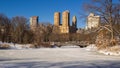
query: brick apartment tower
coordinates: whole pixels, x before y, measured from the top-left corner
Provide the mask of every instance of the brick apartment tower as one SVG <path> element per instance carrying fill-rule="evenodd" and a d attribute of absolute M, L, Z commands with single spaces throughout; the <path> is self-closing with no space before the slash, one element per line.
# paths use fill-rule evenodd
<path fill-rule="evenodd" d="M 64 11 L 62 14 L 62 25 L 61 32 L 64 33 L 69 33 L 70 31 L 69 32 L 70 27 L 69 20 L 70 16 L 69 18 L 69 11 Z"/>
<path fill-rule="evenodd" d="M 60 33 L 70 33 L 74 32 L 75 34 L 76 31 L 77 26 L 76 28 L 77 25 L 77 23 L 76 25 L 77 21 L 76 16 L 73 17 L 72 26 L 70 26 L 70 15 L 69 11 L 64 11 L 62 14 L 62 25 L 60 22 L 60 12 L 55 12 L 54 15 L 54 23 L 53 32 Z"/>
<path fill-rule="evenodd" d="M 54 26 L 60 26 L 60 13 L 59 12 L 55 12 L 54 15 Z"/>
<path fill-rule="evenodd" d="M 37 29 L 38 23 L 38 16 L 32 16 L 30 19 L 30 26 L 31 30 L 35 31 L 36 27 Z"/>
<path fill-rule="evenodd" d="M 69 29 L 70 29 L 69 22 L 69 11 L 64 11 L 62 14 L 62 25 L 60 22 L 60 12 L 55 12 L 54 15 L 54 25 L 53 32 L 60 33 L 69 33 L 70 32 Z"/>

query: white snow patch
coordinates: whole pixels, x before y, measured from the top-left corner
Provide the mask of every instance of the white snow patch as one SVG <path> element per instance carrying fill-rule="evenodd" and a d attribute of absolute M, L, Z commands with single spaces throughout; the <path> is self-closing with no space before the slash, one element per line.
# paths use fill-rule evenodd
<path fill-rule="evenodd" d="M 61 46 L 61 48 L 81 48 L 79 46 L 75 45 L 68 45 L 64 46 Z"/>
<path fill-rule="evenodd" d="M 90 51 L 96 51 L 97 50 L 97 46 L 96 48 L 95 44 L 91 44 L 85 48 L 87 49 L 85 50 Z"/>
<path fill-rule="evenodd" d="M 0 44 L 8 44 L 10 47 L 10 49 L 32 49 L 29 47 L 33 44 L 17 44 L 11 43 L 1 42 L 0 40 Z"/>
<path fill-rule="evenodd" d="M 100 50 L 97 52 L 107 55 L 111 55 L 116 56 L 120 56 L 120 51 L 116 51 L 112 52 L 114 51 L 104 50 Z"/>
<path fill-rule="evenodd" d="M 97 47 L 95 46 L 95 44 L 91 44 L 85 48 L 88 51 L 95 51 L 102 54 L 105 54 L 106 55 L 120 56 L 120 50 L 119 51 L 111 51 L 112 50 L 112 48 L 108 49 L 97 50 Z M 113 47 L 113 48 L 120 48 L 118 45 L 117 47 Z M 110 49 L 111 49 L 111 50 Z"/>
<path fill-rule="evenodd" d="M 97 52 L 107 55 L 119 56 L 120 54 L 120 52 L 113 52 L 105 50 L 100 50 Z"/>

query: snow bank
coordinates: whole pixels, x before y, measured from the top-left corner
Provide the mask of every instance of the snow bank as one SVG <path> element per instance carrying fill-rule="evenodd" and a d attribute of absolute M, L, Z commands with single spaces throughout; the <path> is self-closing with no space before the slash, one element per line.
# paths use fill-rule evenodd
<path fill-rule="evenodd" d="M 86 46 L 86 50 L 89 51 L 97 51 L 95 52 L 101 53 L 107 55 L 119 56 L 120 54 L 120 46 L 116 46 L 110 47 L 106 49 L 104 49 L 98 50 L 96 46 L 94 45 L 96 44 L 90 44 L 87 48 Z"/>
<path fill-rule="evenodd" d="M 10 47 L 10 49 L 31 49 L 31 47 L 29 47 L 33 44 L 17 44 L 11 43 L 1 42 L 0 40 L 0 44 L 8 44 Z"/>
<path fill-rule="evenodd" d="M 85 48 L 87 49 L 85 50 L 90 51 L 96 51 L 97 50 L 97 46 L 96 48 L 95 44 L 91 44 Z"/>
<path fill-rule="evenodd" d="M 64 46 L 61 46 L 61 48 L 81 48 L 79 46 L 75 45 L 68 45 Z"/>
<path fill-rule="evenodd" d="M 113 52 L 105 50 L 100 50 L 97 52 L 107 55 L 119 56 L 120 54 L 120 52 Z"/>
<path fill-rule="evenodd" d="M 31 46 L 33 44 L 14 44 L 16 45 L 11 44 L 10 47 L 11 45 L 11 49 L 32 49 Z"/>
<path fill-rule="evenodd" d="M 119 56 L 120 54 L 120 46 L 112 46 L 114 47 L 110 47 L 106 49 L 100 50 L 97 51 L 100 53 L 102 53 L 106 55 L 110 55 Z"/>

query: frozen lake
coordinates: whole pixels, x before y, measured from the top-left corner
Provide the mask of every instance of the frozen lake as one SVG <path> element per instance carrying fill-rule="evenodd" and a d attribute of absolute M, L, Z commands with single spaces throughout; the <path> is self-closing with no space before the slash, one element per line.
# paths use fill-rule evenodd
<path fill-rule="evenodd" d="M 108 56 L 104 55 L 94 52 L 85 50 L 85 48 L 43 48 L 39 49 L 31 49 L 15 50 L 0 50 L 0 68 L 120 68 L 120 56 Z"/>

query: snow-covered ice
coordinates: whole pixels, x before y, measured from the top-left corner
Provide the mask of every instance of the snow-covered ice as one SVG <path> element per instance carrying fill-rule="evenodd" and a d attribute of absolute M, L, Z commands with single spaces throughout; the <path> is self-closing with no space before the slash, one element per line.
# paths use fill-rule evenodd
<path fill-rule="evenodd" d="M 86 48 L 42 48 L 38 49 L 23 49 L 15 50 L 17 49 L 7 50 L 0 50 L 0 68 L 119 68 L 120 66 L 120 56 L 108 56 L 101 54 L 98 53 L 93 51 L 87 51 Z"/>

